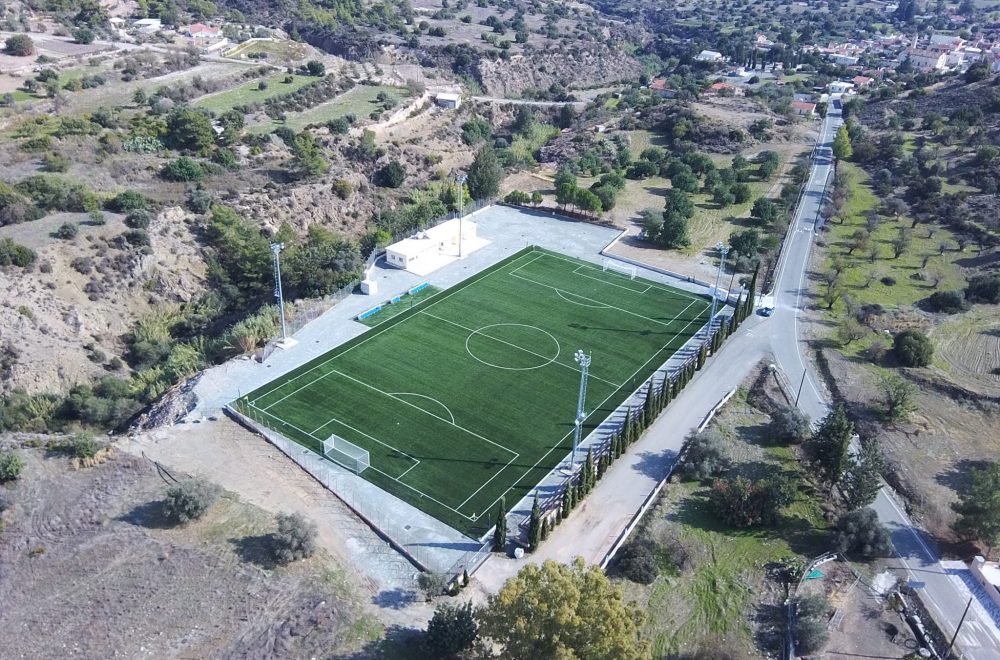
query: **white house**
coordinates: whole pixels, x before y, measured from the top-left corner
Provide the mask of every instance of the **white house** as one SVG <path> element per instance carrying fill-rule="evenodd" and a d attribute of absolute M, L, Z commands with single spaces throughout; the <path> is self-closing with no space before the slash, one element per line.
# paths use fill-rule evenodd
<path fill-rule="evenodd" d="M 913 67 L 922 71 L 942 71 L 946 68 L 947 56 L 946 52 L 928 50 L 912 48 L 907 51 L 907 57 Z"/>
<path fill-rule="evenodd" d="M 830 94 L 847 94 L 853 92 L 854 84 L 850 82 L 836 81 L 831 83 L 830 83 L 828 88 Z"/>
<path fill-rule="evenodd" d="M 131 25 L 141 34 L 153 34 L 162 29 L 162 21 L 158 18 L 146 18 L 137 20 Z"/>
<path fill-rule="evenodd" d="M 718 62 L 722 62 L 724 58 L 722 54 L 715 51 L 703 50 L 695 57 L 695 61 L 715 63 Z"/>
<path fill-rule="evenodd" d="M 187 37 L 198 40 L 209 39 L 214 39 L 218 37 L 221 32 L 220 28 L 209 26 L 202 23 L 195 23 L 184 29 L 184 33 Z"/>
<path fill-rule="evenodd" d="M 440 93 L 435 96 L 435 103 L 439 106 L 448 109 L 458 109 L 461 104 L 461 95 L 456 93 Z"/>
<path fill-rule="evenodd" d="M 488 241 L 478 237 L 476 223 L 466 218 L 460 221 L 455 219 L 444 222 L 419 233 L 416 236 L 399 241 L 386 248 L 386 261 L 391 266 L 409 271 L 419 275 L 426 275 L 459 258 L 459 241 L 461 241 L 461 252 L 463 257 L 486 245 Z"/>

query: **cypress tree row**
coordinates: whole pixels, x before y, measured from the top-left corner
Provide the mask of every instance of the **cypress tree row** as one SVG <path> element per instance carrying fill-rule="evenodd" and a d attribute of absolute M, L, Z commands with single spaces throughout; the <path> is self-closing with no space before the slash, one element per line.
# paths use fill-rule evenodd
<path fill-rule="evenodd" d="M 707 354 L 707 347 L 705 343 L 701 343 L 697 356 L 696 366 L 696 370 L 700 370 L 703 368 Z"/>
<path fill-rule="evenodd" d="M 567 483 L 564 487 L 562 496 L 561 509 L 561 519 L 567 519 L 572 508 L 572 483 Z"/>

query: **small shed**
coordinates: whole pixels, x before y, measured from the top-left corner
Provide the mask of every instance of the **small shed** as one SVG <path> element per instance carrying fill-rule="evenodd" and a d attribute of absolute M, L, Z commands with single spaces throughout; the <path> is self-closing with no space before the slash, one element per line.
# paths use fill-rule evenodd
<path fill-rule="evenodd" d="M 435 98 L 435 103 L 439 106 L 448 109 L 458 109 L 461 104 L 461 96 L 456 93 L 438 93 Z"/>

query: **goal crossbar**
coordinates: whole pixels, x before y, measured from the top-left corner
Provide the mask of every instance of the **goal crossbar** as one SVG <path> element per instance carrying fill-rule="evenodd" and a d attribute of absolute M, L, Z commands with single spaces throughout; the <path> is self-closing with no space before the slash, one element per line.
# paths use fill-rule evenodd
<path fill-rule="evenodd" d="M 637 275 L 637 270 L 635 266 L 612 259 L 604 258 L 603 263 L 603 271 L 605 272 L 612 271 L 629 277 L 629 279 L 634 279 Z"/>
<path fill-rule="evenodd" d="M 332 435 L 323 441 L 324 456 L 330 460 L 360 475 L 370 465 L 370 456 L 367 450 L 336 435 Z"/>

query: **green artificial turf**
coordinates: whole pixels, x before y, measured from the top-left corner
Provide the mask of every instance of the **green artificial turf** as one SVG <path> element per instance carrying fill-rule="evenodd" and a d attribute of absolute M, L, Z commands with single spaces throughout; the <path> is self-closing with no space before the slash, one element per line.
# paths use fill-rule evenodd
<path fill-rule="evenodd" d="M 322 441 L 333 433 L 370 451 L 370 466 L 361 476 L 468 535 L 477 537 L 489 530 L 500 497 L 512 506 L 566 456 L 570 449 L 580 376 L 573 354 L 580 349 L 592 354 L 585 433 L 602 420 L 707 321 L 710 301 L 671 287 L 602 270 L 599 266 L 534 248 L 529 248 L 405 311 L 239 400 L 236 408 L 295 441 L 322 454 Z"/>
<path fill-rule="evenodd" d="M 382 309 L 376 313 L 361 319 L 356 319 L 361 323 L 373 327 L 389 320 L 421 303 L 426 299 L 435 295 L 440 292 L 440 289 L 428 285 L 416 292 L 417 293 L 401 295 L 396 302 L 385 301 L 382 305 Z"/>

